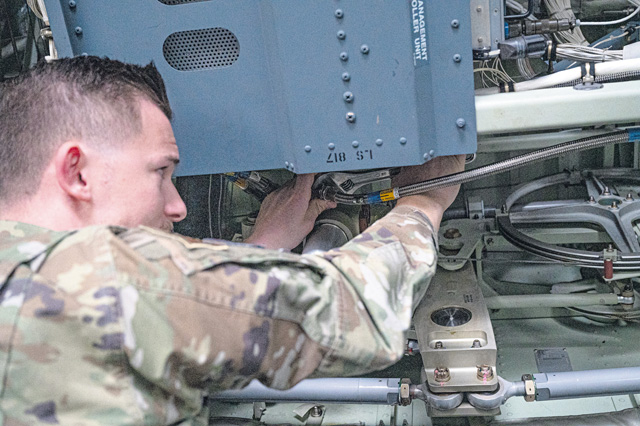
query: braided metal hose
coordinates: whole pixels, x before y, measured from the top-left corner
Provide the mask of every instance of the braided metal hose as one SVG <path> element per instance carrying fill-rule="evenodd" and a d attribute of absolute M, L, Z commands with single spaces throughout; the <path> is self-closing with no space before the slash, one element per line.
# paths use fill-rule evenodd
<path fill-rule="evenodd" d="M 598 136 L 593 136 L 564 143 L 517 156 L 507 160 L 474 169 L 453 174 L 401 187 L 363 195 L 336 194 L 334 199 L 337 203 L 348 204 L 370 204 L 398 199 L 404 197 L 421 194 L 430 191 L 461 184 L 515 169 L 532 163 L 549 159 L 572 153 L 630 141 L 634 142 L 640 140 L 640 128 L 634 128 Z"/>

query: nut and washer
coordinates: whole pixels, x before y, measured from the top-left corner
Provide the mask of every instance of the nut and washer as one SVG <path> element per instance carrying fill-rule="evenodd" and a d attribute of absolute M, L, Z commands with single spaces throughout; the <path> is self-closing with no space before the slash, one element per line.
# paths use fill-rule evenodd
<path fill-rule="evenodd" d="M 479 380 L 488 381 L 493 379 L 494 377 L 493 369 L 491 366 L 487 365 L 478 365 L 477 368 L 477 377 Z"/>
<path fill-rule="evenodd" d="M 536 395 L 535 386 L 535 382 L 532 375 L 530 374 L 524 374 L 522 377 L 522 381 L 524 381 L 525 385 L 525 394 L 524 398 L 526 402 L 531 402 L 535 401 L 535 393 Z"/>
<path fill-rule="evenodd" d="M 449 369 L 446 367 L 439 367 L 434 370 L 434 378 L 436 382 L 445 382 L 449 381 L 451 377 Z"/>

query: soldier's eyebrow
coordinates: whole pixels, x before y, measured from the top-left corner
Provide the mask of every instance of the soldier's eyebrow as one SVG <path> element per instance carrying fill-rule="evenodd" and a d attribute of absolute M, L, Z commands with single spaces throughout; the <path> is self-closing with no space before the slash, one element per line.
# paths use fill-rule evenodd
<path fill-rule="evenodd" d="M 177 156 L 172 155 L 168 155 L 164 157 L 164 159 L 165 161 L 173 163 L 175 165 L 179 164 L 180 160 Z"/>

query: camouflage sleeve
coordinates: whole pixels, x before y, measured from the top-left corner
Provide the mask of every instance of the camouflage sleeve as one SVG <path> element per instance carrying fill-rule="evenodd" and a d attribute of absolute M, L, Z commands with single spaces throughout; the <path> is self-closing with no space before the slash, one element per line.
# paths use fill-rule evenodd
<path fill-rule="evenodd" d="M 189 389 L 242 387 L 255 377 L 272 388 L 286 388 L 311 375 L 353 375 L 384 367 L 398 360 L 402 355 L 413 309 L 423 294 L 435 269 L 436 254 L 434 231 L 426 216 L 407 207 L 399 207 L 348 244 L 320 255 L 297 255 L 253 248 L 214 244 L 193 243 L 177 236 L 142 228 L 121 234 L 113 256 L 120 279 L 124 322 L 124 346 L 131 365 L 151 383 L 188 399 Z"/>

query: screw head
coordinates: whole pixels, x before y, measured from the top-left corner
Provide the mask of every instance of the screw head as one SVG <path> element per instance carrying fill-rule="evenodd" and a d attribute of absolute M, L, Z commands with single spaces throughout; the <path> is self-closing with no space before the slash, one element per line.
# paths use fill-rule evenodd
<path fill-rule="evenodd" d="M 336 18 L 340 19 L 344 17 L 344 13 L 342 9 L 337 9 L 335 12 L 335 14 Z"/>
<path fill-rule="evenodd" d="M 461 62 L 461 58 L 462 59 L 460 54 L 454 54 L 453 57 L 453 61 L 457 63 Z"/>
<path fill-rule="evenodd" d="M 342 80 L 345 81 L 349 81 L 351 77 L 349 73 L 348 72 L 344 72 L 342 75 Z"/>
<path fill-rule="evenodd" d="M 305 152 L 311 152 L 312 150 L 312 149 L 310 145 L 306 145 L 304 148 Z"/>
<path fill-rule="evenodd" d="M 328 147 L 330 150 L 334 150 L 335 149 L 335 145 L 334 143 L 330 143 L 329 142 Z"/>
<path fill-rule="evenodd" d="M 74 0 L 69 0 L 68 4 L 70 8 L 75 8 L 76 6 L 76 1 Z"/>
<path fill-rule="evenodd" d="M 346 115 L 346 120 L 351 123 L 355 122 L 356 118 L 356 117 L 355 113 L 351 112 L 348 112 Z"/>
<path fill-rule="evenodd" d="M 76 35 L 81 35 L 83 33 L 83 29 L 79 26 L 77 27 L 76 27 L 74 31 Z"/>
<path fill-rule="evenodd" d="M 463 118 L 459 118 L 456 120 L 456 124 L 458 128 L 464 128 L 466 126 L 466 122 Z"/>
<path fill-rule="evenodd" d="M 459 28 L 459 21 L 456 19 L 455 19 L 451 21 L 451 27 L 454 28 Z"/>
<path fill-rule="evenodd" d="M 363 54 L 368 54 L 370 50 L 368 46 L 366 45 L 362 45 L 360 49 Z"/>
<path fill-rule="evenodd" d="M 348 91 L 343 94 L 343 99 L 347 102 L 349 103 L 353 101 L 354 96 L 352 92 Z"/>
<path fill-rule="evenodd" d="M 407 139 L 405 137 L 401 137 L 399 141 L 401 145 L 402 144 L 403 145 L 407 143 Z"/>
<path fill-rule="evenodd" d="M 376 145 L 378 146 L 382 146 L 383 144 L 383 140 L 381 139 L 377 139 L 375 142 Z"/>
<path fill-rule="evenodd" d="M 357 141 L 353 141 L 352 143 L 352 147 L 357 148 L 359 146 L 359 142 Z"/>
<path fill-rule="evenodd" d="M 341 30 L 337 32 L 337 38 L 340 40 L 344 40 L 346 37 L 346 33 L 342 30 Z"/>
<path fill-rule="evenodd" d="M 340 58 L 342 61 L 346 61 L 348 60 L 348 56 L 347 52 L 341 52 L 340 54 Z"/>

